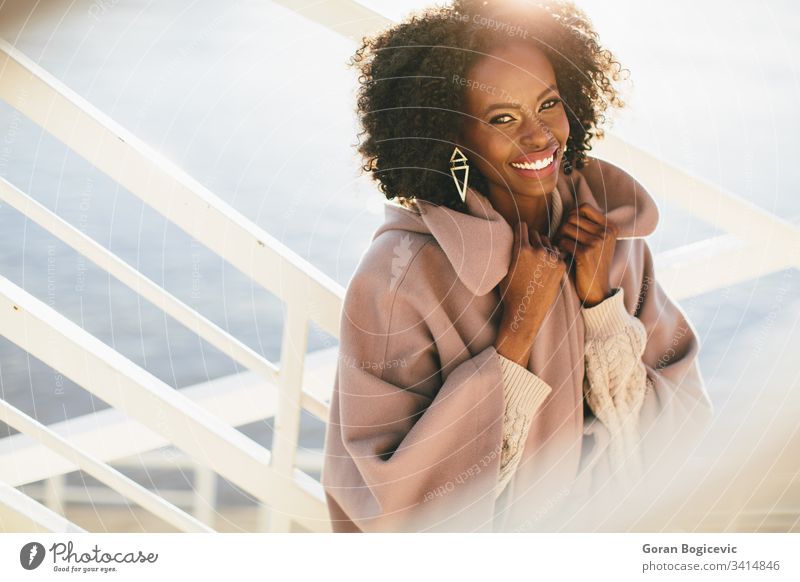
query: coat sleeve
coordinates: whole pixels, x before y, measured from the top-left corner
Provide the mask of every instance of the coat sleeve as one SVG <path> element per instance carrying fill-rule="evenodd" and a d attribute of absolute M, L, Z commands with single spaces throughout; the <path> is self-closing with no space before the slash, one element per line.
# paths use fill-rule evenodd
<path fill-rule="evenodd" d="M 645 240 L 637 241 L 627 273 L 630 277 L 619 291 L 595 307 L 583 310 L 586 329 L 587 401 L 600 422 L 592 422 L 592 430 L 601 445 L 597 451 L 603 459 L 596 465 L 611 474 L 627 460 L 626 467 L 620 476 L 635 479 L 652 466 L 681 462 L 696 444 L 711 421 L 713 408 L 700 373 L 698 359 L 700 345 L 697 333 L 681 308 L 673 302 L 655 278 L 652 254 Z M 630 275 L 637 272 L 642 274 L 634 280 Z"/>
<path fill-rule="evenodd" d="M 504 407 L 503 376 L 499 355 L 492 344 L 462 355 L 442 369 L 434 340 L 422 313 L 415 307 L 421 301 L 405 288 L 405 278 L 393 286 L 379 270 L 359 269 L 346 291 L 340 327 L 340 350 L 325 442 L 325 452 L 321 480 L 324 488 L 334 531 L 393 532 L 424 531 L 491 531 L 502 446 L 502 420 Z"/>

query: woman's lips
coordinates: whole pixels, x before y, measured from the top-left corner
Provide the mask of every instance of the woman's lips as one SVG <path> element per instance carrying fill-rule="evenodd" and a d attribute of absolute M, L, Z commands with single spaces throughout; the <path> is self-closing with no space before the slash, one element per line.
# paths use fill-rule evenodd
<path fill-rule="evenodd" d="M 520 156 L 511 161 L 511 163 L 534 163 L 546 158 L 558 151 L 558 145 L 554 145 L 547 149 L 540 152 L 531 152 Z"/>
<path fill-rule="evenodd" d="M 558 161 L 558 148 L 554 147 L 548 154 L 538 156 L 538 161 L 552 156 L 550 163 L 545 167 L 538 169 L 519 167 L 512 164 L 523 164 L 528 160 L 529 164 L 534 163 L 537 159 L 529 154 L 516 159 L 508 164 L 515 172 L 524 177 L 529 178 L 540 179 L 548 176 L 554 172 Z"/>

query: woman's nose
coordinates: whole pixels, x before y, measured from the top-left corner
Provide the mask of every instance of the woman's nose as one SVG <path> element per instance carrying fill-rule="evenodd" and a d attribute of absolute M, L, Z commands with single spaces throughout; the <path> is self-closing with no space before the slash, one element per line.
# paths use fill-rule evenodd
<path fill-rule="evenodd" d="M 551 129 L 537 116 L 527 116 L 527 120 L 522 127 L 522 133 L 520 139 L 520 143 L 536 147 L 538 149 L 542 149 L 554 140 Z"/>

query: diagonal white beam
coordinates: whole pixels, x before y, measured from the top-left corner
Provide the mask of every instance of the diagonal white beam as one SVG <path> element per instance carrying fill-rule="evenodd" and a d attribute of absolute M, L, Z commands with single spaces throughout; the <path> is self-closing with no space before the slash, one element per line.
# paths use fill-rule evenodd
<path fill-rule="evenodd" d="M 40 533 L 44 532 L 65 533 L 87 533 L 83 529 L 26 495 L 0 480 L 0 533 Z"/>
<path fill-rule="evenodd" d="M 58 371 L 115 408 L 125 411 L 129 416 L 158 433 L 199 462 L 213 467 L 215 471 L 263 502 L 291 511 L 293 519 L 317 532 L 329 521 L 322 496 L 303 481 L 303 472 L 295 471 L 292 483 L 278 477 L 270 467 L 270 452 L 108 346 L 47 305 L 4 278 L 0 276 L 0 332 L 19 347 Z"/>
<path fill-rule="evenodd" d="M 171 444 L 165 437 L 126 415 L 124 411 L 114 408 L 109 408 L 48 425 L 48 429 L 103 462 L 114 462 L 160 448 Z M 277 388 L 266 385 L 255 373 L 245 372 L 201 383 L 192 387 L 181 389 L 181 393 L 205 409 L 213 412 L 231 426 L 239 426 L 274 416 L 277 405 Z M 0 439 L 0 479 L 15 487 L 77 470 L 78 466 L 69 459 L 56 453 L 25 434 L 21 433 Z M 174 464 L 174 458 L 165 451 L 163 459 Z"/>
<path fill-rule="evenodd" d="M 800 227 L 730 192 L 725 191 L 703 179 L 692 175 L 670 163 L 641 148 L 608 133 L 594 148 L 601 156 L 612 161 L 620 161 L 623 167 L 636 169 L 630 173 L 641 182 L 655 199 L 663 199 L 675 204 L 692 215 L 728 233 L 735 235 L 767 255 L 773 253 L 782 254 L 782 262 L 800 268 Z"/>
<path fill-rule="evenodd" d="M 365 6 L 352 0 L 273 0 L 273 2 L 289 9 L 355 42 L 360 42 L 361 38 L 375 33 L 379 29 L 392 25 L 393 21 Z"/>
<path fill-rule="evenodd" d="M 213 532 L 214 530 L 146 488 L 124 475 L 119 471 L 88 454 L 31 417 L 21 412 L 3 400 L 0 400 L 0 420 L 20 431 L 34 438 L 52 450 L 76 463 L 80 469 L 126 497 L 183 532 Z"/>
<path fill-rule="evenodd" d="M 134 291 L 243 366 L 260 374 L 267 382 L 276 383 L 278 376 L 277 367 L 233 336 L 209 320 L 119 258 L 113 253 L 11 184 L 0 176 L 0 199 L 16 209 Z"/>
<path fill-rule="evenodd" d="M 292 302 L 316 318 L 315 322 L 330 335 L 338 337 L 340 312 L 345 290 L 339 284 L 259 227 L 80 96 L 5 41 L 0 40 L 0 98 L 19 111 L 184 231 L 216 253 L 264 288 L 286 302 Z"/>

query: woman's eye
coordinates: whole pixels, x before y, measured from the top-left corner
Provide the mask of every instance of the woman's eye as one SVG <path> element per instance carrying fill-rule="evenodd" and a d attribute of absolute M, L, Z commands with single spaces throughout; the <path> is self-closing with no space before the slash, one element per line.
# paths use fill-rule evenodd
<path fill-rule="evenodd" d="M 541 110 L 546 110 L 553 109 L 557 104 L 564 102 L 559 98 L 553 98 L 544 102 Z M 492 124 L 497 124 L 498 121 L 504 118 L 508 118 L 508 119 L 513 121 L 514 117 L 509 114 L 501 114 L 491 119 L 489 123 Z M 506 124 L 509 122 L 500 122 L 500 124 Z M 550 106 L 544 107 L 548 104 L 552 104 Z"/>
<path fill-rule="evenodd" d="M 494 124 L 497 120 L 504 118 L 508 118 L 513 120 L 513 117 L 509 114 L 502 114 L 495 117 L 491 120 L 490 119 L 490 123 Z"/>
<path fill-rule="evenodd" d="M 543 106 L 549 103 L 553 103 L 553 105 L 549 107 L 545 108 L 546 109 L 551 109 L 557 105 L 557 104 L 562 102 L 563 101 L 559 98 L 553 98 L 548 100 L 543 103 Z"/>

